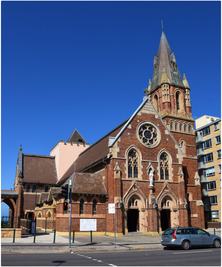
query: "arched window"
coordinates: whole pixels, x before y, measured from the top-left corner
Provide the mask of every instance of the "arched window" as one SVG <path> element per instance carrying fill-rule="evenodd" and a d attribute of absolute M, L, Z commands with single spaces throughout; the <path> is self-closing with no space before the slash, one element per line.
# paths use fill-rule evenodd
<path fill-rule="evenodd" d="M 185 155 L 186 153 L 186 144 L 184 140 L 182 140 L 184 139 L 180 140 L 179 144 L 182 149 Z"/>
<path fill-rule="evenodd" d="M 48 186 L 45 186 L 45 192 L 48 192 Z"/>
<path fill-rule="evenodd" d="M 178 124 L 179 123 L 175 122 L 175 131 L 179 130 L 178 129 Z"/>
<path fill-rule="evenodd" d="M 159 113 L 159 100 L 157 95 L 156 93 L 153 99 L 153 102 L 154 106 Z"/>
<path fill-rule="evenodd" d="M 173 130 L 173 121 L 171 121 L 170 124 L 170 130 Z"/>
<path fill-rule="evenodd" d="M 188 132 L 191 133 L 191 130 L 192 128 L 190 124 L 188 126 Z"/>
<path fill-rule="evenodd" d="M 184 132 L 188 131 L 187 130 L 187 126 L 188 125 L 184 124 Z"/>
<path fill-rule="evenodd" d="M 32 190 L 32 192 L 36 192 L 36 187 L 37 186 L 33 185 Z"/>
<path fill-rule="evenodd" d="M 179 96 L 180 98 L 180 93 L 178 92 L 176 92 L 176 110 L 180 110 L 180 101 Z"/>
<path fill-rule="evenodd" d="M 27 185 L 27 187 L 26 191 L 29 192 L 30 192 L 30 185 Z"/>
<path fill-rule="evenodd" d="M 51 212 L 49 210 L 48 217 L 49 219 L 51 216 Z"/>
<path fill-rule="evenodd" d="M 38 217 L 41 218 L 41 213 L 40 214 L 39 212 Z"/>
<path fill-rule="evenodd" d="M 131 149 L 128 154 L 128 178 L 138 178 L 138 154 L 136 150 L 135 149 Z"/>
<path fill-rule="evenodd" d="M 80 201 L 80 214 L 84 214 L 84 201 L 82 198 Z"/>
<path fill-rule="evenodd" d="M 97 201 L 95 198 L 93 201 L 93 215 L 96 215 L 97 213 Z"/>
<path fill-rule="evenodd" d="M 179 126 L 179 131 L 182 132 L 182 123 L 180 123 Z"/>
<path fill-rule="evenodd" d="M 160 157 L 160 179 L 163 180 L 169 180 L 169 155 L 168 157 L 167 153 L 163 152 Z"/>

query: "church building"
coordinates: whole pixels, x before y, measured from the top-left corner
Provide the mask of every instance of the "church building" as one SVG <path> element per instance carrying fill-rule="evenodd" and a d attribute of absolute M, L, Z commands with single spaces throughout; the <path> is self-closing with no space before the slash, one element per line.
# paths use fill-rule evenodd
<path fill-rule="evenodd" d="M 204 208 L 201 196 L 201 189 L 197 158 L 194 125 L 194 120 L 191 113 L 190 88 L 184 73 L 182 80 L 174 54 L 171 50 L 163 30 L 162 33 L 158 53 L 154 58 L 154 71 L 152 81 L 150 80 L 148 88 L 144 90 L 145 94 L 143 101 L 131 117 L 81 153 L 76 160 L 61 178 L 58 184 L 60 186 L 72 179 L 73 189 L 72 204 L 72 217 L 78 222 L 82 219 L 93 218 L 98 220 L 97 231 L 109 233 L 114 233 L 114 225 L 113 214 L 109 214 L 109 204 L 114 203 L 116 214 L 116 233 L 125 234 L 132 231 L 138 231 L 146 233 L 159 233 L 169 227 L 182 226 L 196 226 L 204 228 Z M 74 176 L 80 173 L 102 175 L 107 196 L 99 195 L 95 196 L 93 192 L 75 191 Z M 63 223 L 60 224 L 57 216 L 57 230 L 63 232 Z M 79 223 L 72 223 L 72 229 L 79 232 Z M 95 199 L 97 205 L 102 206 L 100 213 L 95 211 Z M 58 209 L 57 215 L 61 221 L 63 209 Z M 57 205 L 62 205 L 63 199 L 59 198 Z"/>
<path fill-rule="evenodd" d="M 47 162 L 45 175 L 40 182 L 48 190 L 42 190 L 35 200 L 35 208 L 27 207 L 23 213 L 34 212 L 37 219 L 37 225 L 49 214 L 54 216 L 56 231 L 60 233 L 68 232 L 69 226 L 69 216 L 66 205 L 61 193 L 61 186 L 72 183 L 71 220 L 71 231 L 81 232 L 81 223 L 89 219 L 96 221 L 96 231 L 98 232 L 112 235 L 115 231 L 119 235 L 137 231 L 145 233 L 157 234 L 170 227 L 197 226 L 204 229 L 204 208 L 202 200 L 195 139 L 194 120 L 191 112 L 190 89 L 185 74 L 181 77 L 174 54 L 171 50 L 163 30 L 162 31 L 158 52 L 154 59 L 154 71 L 152 81 L 150 78 L 148 88 L 144 90 L 145 95 L 141 104 L 130 117 L 91 146 L 77 133 L 68 140 L 67 144 L 59 143 L 52 149 L 50 157 L 43 158 L 25 155 L 24 160 L 24 170 L 36 162 Z M 72 147 L 71 141 L 78 144 L 81 140 L 81 151 L 70 160 L 70 156 L 78 146 Z M 63 148 L 70 149 L 63 158 L 64 164 L 58 160 L 58 154 Z M 22 163 L 18 163 L 17 168 L 16 185 L 22 182 L 23 174 L 18 171 Z M 114 214 L 110 213 L 109 204 L 115 204 L 116 229 L 114 229 Z M 23 186 L 28 188 L 30 181 L 26 180 Z M 25 200 L 31 194 L 26 192 Z M 69 164 L 67 165 L 66 155 L 69 159 Z M 39 182 L 31 180 L 32 184 Z M 51 177 L 50 183 L 46 181 Z M 50 170 L 47 166 L 51 166 Z"/>

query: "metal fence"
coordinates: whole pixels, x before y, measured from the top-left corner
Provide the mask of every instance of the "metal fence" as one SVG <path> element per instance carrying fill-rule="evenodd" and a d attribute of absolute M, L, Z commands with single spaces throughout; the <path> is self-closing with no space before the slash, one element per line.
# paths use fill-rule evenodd
<path fill-rule="evenodd" d="M 2 216 L 1 219 L 1 228 L 20 228 L 20 216 L 16 217 L 10 216 Z"/>

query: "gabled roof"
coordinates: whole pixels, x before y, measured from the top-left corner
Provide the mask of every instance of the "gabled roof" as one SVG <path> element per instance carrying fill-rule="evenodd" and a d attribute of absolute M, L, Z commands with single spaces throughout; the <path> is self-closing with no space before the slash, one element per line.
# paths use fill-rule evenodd
<path fill-rule="evenodd" d="M 106 191 L 102 174 L 81 173 L 73 173 L 71 177 L 70 178 L 72 181 L 72 193 L 84 194 L 99 195 L 107 195 L 107 191 Z"/>
<path fill-rule="evenodd" d="M 165 123 L 162 119 L 162 118 L 155 108 L 150 99 L 148 96 L 146 96 L 143 98 L 143 102 L 141 104 L 129 119 L 121 130 L 115 138 L 110 146 L 111 148 L 114 145 L 121 135 L 131 122 L 137 114 L 143 107 L 148 101 L 150 107 L 154 113 L 158 116 L 164 126 L 173 140 L 174 142 L 179 148 L 183 154 L 184 154 L 181 147 L 179 145 L 168 128 L 167 127 Z"/>
<path fill-rule="evenodd" d="M 154 57 L 154 70 L 151 87 L 151 92 L 161 85 L 161 80 L 163 72 L 165 71 L 166 75 L 169 80 L 170 84 L 173 84 L 182 87 L 184 87 L 184 85 L 177 66 L 175 56 L 173 52 L 171 50 L 163 30 L 162 29 L 162 33 L 161 37 L 158 51 L 158 55 Z"/>
<path fill-rule="evenodd" d="M 51 184 L 55 184 L 57 181 L 57 174 L 55 164 L 55 157 L 49 156 L 31 155 L 27 154 L 23 154 L 23 175 L 22 182 L 36 183 Z"/>
<path fill-rule="evenodd" d="M 76 160 L 75 162 L 76 166 L 76 171 L 78 172 L 82 171 L 87 167 L 92 165 L 103 159 L 108 156 L 109 150 L 109 138 L 112 137 L 116 137 L 116 136 L 120 131 L 126 122 L 125 120 L 123 123 L 122 123 L 107 134 L 91 146 L 82 152 Z M 60 184 L 74 172 L 74 161 L 73 163 L 70 167 L 62 177 L 58 183 Z"/>
<path fill-rule="evenodd" d="M 75 129 L 74 131 L 66 142 L 67 143 L 80 143 L 87 144 L 83 137 L 81 136 L 79 132 Z"/>

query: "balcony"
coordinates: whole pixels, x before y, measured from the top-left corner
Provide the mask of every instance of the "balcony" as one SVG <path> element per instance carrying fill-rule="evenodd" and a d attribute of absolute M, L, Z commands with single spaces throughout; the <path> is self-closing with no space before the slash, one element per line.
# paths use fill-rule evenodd
<path fill-rule="evenodd" d="M 198 135 L 200 136 L 196 136 L 196 144 L 203 143 L 204 142 L 203 137 L 204 136 Z"/>
<path fill-rule="evenodd" d="M 202 196 L 208 196 L 208 191 L 206 189 L 202 189 Z"/>
<path fill-rule="evenodd" d="M 197 151 L 197 155 L 198 157 L 201 156 L 205 155 L 204 149 L 202 148 L 198 148 Z"/>
<path fill-rule="evenodd" d="M 200 179 L 202 183 L 207 182 L 207 178 L 206 175 L 202 175 L 201 174 Z"/>
<path fill-rule="evenodd" d="M 202 169 L 206 169 L 206 166 L 204 162 L 199 162 L 198 164 L 198 168 L 199 170 Z"/>

